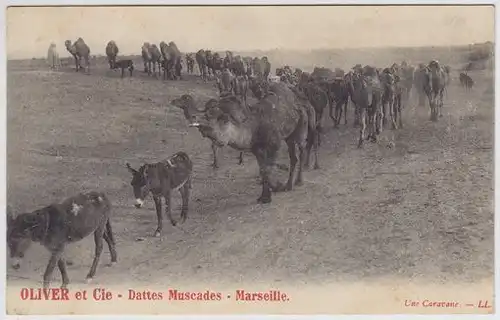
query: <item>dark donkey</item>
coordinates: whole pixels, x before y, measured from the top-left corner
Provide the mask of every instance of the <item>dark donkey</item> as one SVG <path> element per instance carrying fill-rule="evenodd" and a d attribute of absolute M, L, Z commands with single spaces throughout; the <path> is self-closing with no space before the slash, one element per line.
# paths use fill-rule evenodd
<path fill-rule="evenodd" d="M 43 277 L 43 287 L 48 288 L 56 263 L 61 273 L 63 288 L 70 284 L 66 268 L 66 262 L 63 256 L 64 250 L 67 244 L 79 241 L 94 232 L 95 250 L 94 260 L 87 276 L 87 282 L 91 281 L 95 275 L 97 267 L 103 247 L 103 238 L 108 244 L 111 257 L 111 265 L 118 260 L 110 220 L 111 203 L 103 193 L 93 191 L 88 193 L 75 195 L 58 204 L 52 204 L 43 208 L 30 213 L 23 213 L 14 218 L 11 212 L 7 212 L 7 242 L 9 246 L 13 269 L 19 269 L 21 260 L 32 241 L 38 242 L 44 246 L 52 253 Z"/>
<path fill-rule="evenodd" d="M 183 152 L 178 152 L 171 157 L 160 162 L 150 164 L 146 163 L 137 170 L 133 169 L 128 162 L 126 165 L 133 176 L 131 183 L 136 201 L 135 207 L 140 208 L 144 205 L 144 200 L 151 191 L 155 204 L 158 221 L 158 226 L 154 236 L 156 237 L 160 236 L 163 226 L 163 218 L 161 204 L 161 197 L 165 197 L 166 213 L 173 227 L 178 223 L 172 218 L 171 209 L 171 195 L 172 191 L 179 190 L 182 198 L 181 223 L 185 222 L 187 216 L 191 184 L 192 169 L 193 165 L 188 155 Z"/>

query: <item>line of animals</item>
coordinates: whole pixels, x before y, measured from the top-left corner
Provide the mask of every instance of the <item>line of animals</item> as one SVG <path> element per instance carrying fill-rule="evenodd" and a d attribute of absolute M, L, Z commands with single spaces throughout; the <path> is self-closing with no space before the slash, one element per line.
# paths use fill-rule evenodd
<path fill-rule="evenodd" d="M 236 55 L 235 57 L 231 51 L 226 51 L 226 55 L 223 59 L 219 53 L 202 49 L 195 53 L 187 53 L 185 57 L 187 72 L 193 75 L 195 60 L 197 64 L 201 78 L 205 81 L 215 77 L 216 73 L 228 69 L 237 76 L 248 76 L 253 75 L 267 78 L 271 70 L 271 65 L 266 57 L 259 58 L 243 57 Z M 177 80 L 181 79 L 181 71 L 183 68 L 182 54 L 175 43 L 172 41 L 168 43 L 161 41 L 159 45 L 149 43 L 145 42 L 141 48 L 141 54 L 144 65 L 144 72 L 150 75 L 157 76 L 156 71 L 158 67 L 158 72 L 163 71 L 163 80 Z M 75 61 L 76 71 L 84 70 L 90 73 L 90 48 L 82 38 L 78 38 L 73 44 L 70 39 L 65 41 L 65 46 L 68 52 L 74 57 Z M 109 63 L 110 69 L 121 69 L 123 78 L 125 69 L 129 70 L 131 77 L 135 68 L 132 60 L 128 59 L 117 60 L 119 49 L 115 41 L 111 40 L 106 44 L 105 51 Z M 51 44 L 50 50 L 55 50 L 55 45 Z M 81 65 L 83 60 L 85 67 Z"/>
<path fill-rule="evenodd" d="M 358 148 L 362 147 L 365 140 L 374 142 L 389 123 L 393 129 L 403 128 L 401 113 L 403 105 L 409 104 L 412 87 L 416 90 L 419 105 L 423 107 L 426 96 L 431 110 L 430 121 L 437 121 L 442 114 L 444 92 L 450 81 L 450 68 L 434 60 L 415 68 L 405 62 L 386 68 L 356 65 L 347 73 L 340 69 L 316 68 L 310 73 L 286 66 L 276 70 L 276 77 L 269 77 L 270 64 L 266 58 L 262 69 L 242 68 L 239 58 L 227 61 L 239 61 L 234 64 L 223 64 L 221 69 L 208 62 L 209 51 L 201 50 L 195 55 L 204 81 L 215 75 L 220 99 L 209 99 L 202 109 L 198 109 L 195 97 L 186 94 L 171 101 L 171 105 L 181 108 L 190 127 L 197 127 L 201 135 L 211 140 L 213 153 L 213 167 L 218 167 L 217 150 L 227 145 L 240 151 L 239 164 L 243 163 L 243 151 L 249 151 L 255 156 L 259 167 L 262 189 L 258 202 L 264 204 L 272 202 L 272 192 L 290 191 L 303 183 L 303 169 L 308 169 L 312 151 L 314 158 L 314 169 L 319 169 L 319 147 L 321 143 L 321 120 L 326 107 L 335 127 L 340 124 L 342 114 L 347 125 L 347 107 L 349 100 L 354 106 L 354 126 L 360 126 Z M 86 280 L 93 280 L 103 247 L 103 238 L 109 246 L 112 264 L 117 262 L 116 246 L 110 220 L 111 202 L 103 192 L 92 191 L 69 197 L 61 203 L 55 203 L 35 211 L 14 216 L 11 209 L 7 208 L 7 239 L 13 269 L 19 269 L 20 261 L 31 242 L 38 242 L 50 250 L 51 256 L 43 277 L 43 286 L 48 288 L 56 264 L 62 276 L 62 288 L 69 284 L 64 251 L 67 244 L 79 241 L 93 233 L 95 244 L 94 259 Z M 152 194 L 157 214 L 157 227 L 153 236 L 160 236 L 163 229 L 162 197 L 165 199 L 165 212 L 173 227 L 178 223 L 172 218 L 171 205 L 172 192 L 179 191 L 182 199 L 181 223 L 186 221 L 192 184 L 193 163 L 185 152 L 181 151 L 157 163 L 145 163 L 136 170 L 127 162 L 126 167 L 132 176 L 131 184 L 136 208 L 141 208 L 147 196 Z M 180 79 L 180 55 L 175 44 L 161 42 L 160 53 L 169 53 L 163 61 L 164 71 L 173 79 Z M 284 140 L 289 155 L 288 180 L 283 184 L 276 177 L 278 151 Z M 73 45 L 66 40 L 67 49 L 74 54 L 78 71 L 82 57 L 88 64 L 90 51 L 80 37 Z M 156 69 L 148 64 L 157 63 L 154 45 L 145 44 L 142 48 L 146 72 Z M 119 50 L 111 40 L 106 49 L 111 67 L 128 65 L 115 60 Z M 467 74 L 460 74 L 461 85 L 471 88 L 473 82 Z M 245 97 L 250 90 L 258 101 L 250 106 Z"/>

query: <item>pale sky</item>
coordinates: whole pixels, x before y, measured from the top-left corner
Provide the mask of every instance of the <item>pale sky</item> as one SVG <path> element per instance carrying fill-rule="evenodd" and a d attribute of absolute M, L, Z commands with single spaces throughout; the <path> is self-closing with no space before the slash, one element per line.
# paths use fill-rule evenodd
<path fill-rule="evenodd" d="M 142 7 L 11 7 L 7 9 L 7 58 L 45 57 L 50 42 L 55 42 L 62 57 L 68 55 L 63 43 L 67 39 L 74 41 L 81 36 L 91 49 L 92 54 L 103 54 L 108 40 L 115 40 L 122 54 L 139 54 L 143 42 L 156 43 L 174 41 L 182 52 L 195 51 L 199 49 L 252 51 L 258 49 L 265 50 L 277 48 L 293 49 L 342 48 L 398 46 L 441 46 L 467 44 L 477 42 L 494 41 L 494 6 L 328 6 L 244 7 Z"/>

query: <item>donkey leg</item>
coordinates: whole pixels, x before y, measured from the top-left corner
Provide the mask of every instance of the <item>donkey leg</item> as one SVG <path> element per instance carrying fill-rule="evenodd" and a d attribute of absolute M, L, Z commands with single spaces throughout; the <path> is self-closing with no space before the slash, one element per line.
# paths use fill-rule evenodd
<path fill-rule="evenodd" d="M 69 283 L 69 278 L 67 272 L 66 266 L 66 262 L 64 258 L 62 256 L 58 261 L 58 267 L 61 273 L 62 281 L 61 289 L 62 288 L 66 288 Z"/>
<path fill-rule="evenodd" d="M 157 228 L 154 234 L 154 237 L 159 237 L 162 231 L 163 223 L 163 215 L 162 210 L 161 197 L 155 195 L 153 197 L 155 204 L 156 211 L 157 217 Z"/>
<path fill-rule="evenodd" d="M 91 282 L 95 275 L 98 263 L 99 263 L 100 257 L 102 253 L 103 247 L 103 235 L 105 230 L 105 226 L 103 225 L 104 226 L 99 226 L 99 228 L 94 232 L 95 252 L 94 259 L 88 274 L 86 278 L 86 282 L 89 283 Z"/>
<path fill-rule="evenodd" d="M 287 182 L 285 191 L 289 191 L 292 190 L 293 186 L 293 179 L 297 162 L 296 147 L 294 138 L 293 136 L 286 139 L 286 144 L 287 144 L 290 162 L 289 175 L 288 181 Z"/>
<path fill-rule="evenodd" d="M 186 221 L 189 207 L 190 189 L 190 185 L 189 180 L 191 179 L 188 179 L 188 180 L 180 190 L 180 192 L 182 199 L 181 217 L 181 221 L 179 222 L 183 223 Z"/>
<path fill-rule="evenodd" d="M 105 241 L 107 242 L 110 253 L 111 258 L 111 262 L 110 265 L 112 265 L 117 262 L 117 258 L 116 245 L 114 238 L 114 237 L 109 219 L 108 220 L 106 224 L 106 230 L 103 235 Z"/>
<path fill-rule="evenodd" d="M 173 219 L 171 209 L 171 190 L 168 190 L 164 192 L 165 204 L 165 208 L 166 214 L 172 225 L 172 226 L 176 226 L 177 222 Z"/>
<path fill-rule="evenodd" d="M 51 253 L 51 257 L 45 271 L 43 278 L 43 286 L 44 288 L 48 288 L 52 277 L 52 275 L 56 265 L 60 259 L 62 255 L 63 251 L 63 248 L 61 248 L 56 251 Z"/>

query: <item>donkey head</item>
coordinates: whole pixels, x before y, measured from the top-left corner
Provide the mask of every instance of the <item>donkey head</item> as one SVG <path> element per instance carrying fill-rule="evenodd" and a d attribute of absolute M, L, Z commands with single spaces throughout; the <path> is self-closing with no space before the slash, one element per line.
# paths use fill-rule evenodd
<path fill-rule="evenodd" d="M 7 243 L 10 251 L 11 265 L 14 269 L 20 269 L 21 261 L 33 240 L 43 240 L 48 230 L 48 222 L 49 222 L 47 214 L 52 210 L 57 210 L 54 206 L 49 206 L 42 209 L 29 213 L 23 213 L 14 218 L 14 217 L 9 207 L 7 210 Z"/>
<path fill-rule="evenodd" d="M 130 183 L 133 189 L 135 200 L 135 207 L 140 209 L 143 205 L 145 199 L 149 192 L 149 188 L 148 188 L 144 172 L 145 169 L 145 165 L 141 166 L 138 170 L 132 168 L 128 162 L 126 166 L 129 171 L 132 175 L 132 179 Z"/>

